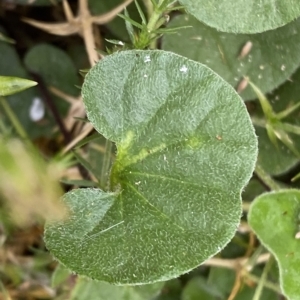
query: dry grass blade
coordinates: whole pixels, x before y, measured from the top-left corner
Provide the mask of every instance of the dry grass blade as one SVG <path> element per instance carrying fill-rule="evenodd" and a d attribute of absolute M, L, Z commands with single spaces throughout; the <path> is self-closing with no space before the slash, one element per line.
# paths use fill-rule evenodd
<path fill-rule="evenodd" d="M 73 13 L 71 9 L 67 0 L 63 0 L 63 7 L 66 18 L 69 23 L 74 22 L 75 20 Z"/>
<path fill-rule="evenodd" d="M 27 23 L 35 27 L 45 31 L 49 33 L 62 36 L 66 36 L 78 33 L 79 31 L 79 26 L 75 26 L 76 23 L 49 23 L 37 21 L 27 18 L 23 18 L 22 20 Z"/>

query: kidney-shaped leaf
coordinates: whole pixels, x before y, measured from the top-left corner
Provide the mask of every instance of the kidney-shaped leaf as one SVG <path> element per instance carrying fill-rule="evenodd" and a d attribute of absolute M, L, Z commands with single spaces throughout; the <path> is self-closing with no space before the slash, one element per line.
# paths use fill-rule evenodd
<path fill-rule="evenodd" d="M 96 129 L 107 138 L 115 142 L 117 147 L 117 156 L 110 174 L 110 193 L 91 189 L 74 190 L 63 198 L 72 210 L 70 220 L 65 223 L 48 225 L 46 233 L 47 246 L 57 259 L 74 271 L 98 279 L 121 284 L 147 283 L 166 280 L 177 276 L 192 269 L 222 249 L 233 236 L 239 222 L 241 211 L 240 192 L 251 176 L 257 153 L 257 142 L 250 119 L 242 101 L 230 85 L 205 66 L 174 54 L 158 51 L 123 51 L 106 57 L 90 70 L 85 79 L 82 91 L 88 117 Z"/>
<path fill-rule="evenodd" d="M 192 26 L 173 34 L 164 36 L 162 46 L 164 50 L 169 50 L 205 64 L 216 72 L 238 89 L 243 99 L 246 100 L 253 99 L 257 97 L 250 85 L 245 85 L 242 91 L 242 81 L 245 83 L 244 77 L 249 77 L 252 82 L 259 87 L 263 93 L 269 92 L 282 83 L 295 71 L 300 64 L 300 54 L 299 50 L 300 38 L 298 31 L 300 24 L 300 18 L 293 22 L 279 29 L 253 35 L 245 34 L 236 34 L 220 32 L 203 24 L 190 15 L 180 15 L 173 19 L 168 25 L 168 27 Z"/>
<path fill-rule="evenodd" d="M 300 230 L 300 190 L 284 190 L 276 192 L 268 193 L 257 197 L 251 206 L 248 217 L 250 225 L 262 243 L 275 257 L 279 265 L 281 286 L 283 291 L 288 298 L 292 300 L 300 300 L 299 287 L 299 282 L 300 240 L 296 238 L 297 234 Z"/>
<path fill-rule="evenodd" d="M 224 1 L 216 0 L 179 0 L 193 16 L 194 15 L 198 20 L 203 22 L 212 27 L 224 32 L 243 33 L 256 33 L 278 28 L 290 22 L 300 16 L 300 2 L 297 0 L 264 0 L 260 1 L 254 0 L 228 0 Z"/>

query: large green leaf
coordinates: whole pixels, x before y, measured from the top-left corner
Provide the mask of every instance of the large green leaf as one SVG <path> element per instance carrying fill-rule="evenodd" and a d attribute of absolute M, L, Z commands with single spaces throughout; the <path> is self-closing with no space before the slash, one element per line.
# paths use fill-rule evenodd
<path fill-rule="evenodd" d="M 245 76 L 249 77 L 252 82 L 259 87 L 263 93 L 269 92 L 282 83 L 295 71 L 300 64 L 300 54 L 299 50 L 300 40 L 300 36 L 297 31 L 300 26 L 300 18 L 293 22 L 281 28 L 263 33 L 250 35 L 248 34 L 236 34 L 220 32 L 201 23 L 193 17 L 188 15 L 180 15 L 175 18 L 169 23 L 168 27 L 191 26 L 191 28 L 181 30 L 174 34 L 164 36 L 162 46 L 163 49 L 172 51 L 205 64 L 211 68 L 237 89 Z M 257 98 L 249 84 L 240 94 L 246 100 Z"/>
<path fill-rule="evenodd" d="M 265 0 L 261 1 L 253 0 L 228 0 L 224 1 L 216 0 L 179 0 L 193 16 L 194 15 L 198 20 L 203 22 L 212 27 L 224 32 L 243 33 L 256 33 L 278 28 L 290 22 L 300 16 L 300 2 L 297 0 Z"/>
<path fill-rule="evenodd" d="M 252 204 L 248 215 L 249 224 L 265 247 L 275 256 L 279 266 L 281 286 L 283 291 L 288 298 L 292 300 L 300 300 L 299 287 L 299 265 L 300 257 L 299 246 L 300 241 L 296 238 L 296 234 L 300 231 L 300 190 L 281 190 L 281 191 L 264 194 L 258 197 Z"/>
<path fill-rule="evenodd" d="M 117 147 L 117 156 L 110 174 L 109 194 L 99 190 L 87 189 L 75 190 L 65 195 L 64 200 L 71 209 L 70 219 L 66 223 L 48 224 L 45 236 L 47 247 L 60 262 L 75 272 L 99 279 L 120 284 L 147 283 L 169 279 L 189 271 L 222 249 L 232 237 L 238 225 L 241 213 L 241 191 L 248 181 L 253 170 L 257 153 L 257 142 L 252 125 L 243 102 L 231 87 L 215 73 L 203 65 L 172 53 L 158 51 L 123 51 L 104 58 L 87 74 L 82 91 L 88 117 L 96 130 L 115 143 Z"/>

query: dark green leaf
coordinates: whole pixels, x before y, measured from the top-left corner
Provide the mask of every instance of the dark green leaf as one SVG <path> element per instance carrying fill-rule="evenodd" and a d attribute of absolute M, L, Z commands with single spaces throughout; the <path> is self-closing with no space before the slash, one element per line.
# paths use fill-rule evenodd
<path fill-rule="evenodd" d="M 297 20 L 279 29 L 259 34 L 247 35 L 249 34 L 233 34 L 220 32 L 201 23 L 191 16 L 187 15 L 182 15 L 175 17 L 166 27 L 171 28 L 181 26 L 192 26 L 191 28 L 180 30 L 177 34 L 165 35 L 163 39 L 162 48 L 174 52 L 205 64 L 216 72 L 238 90 L 243 99 L 247 100 L 256 98 L 256 95 L 244 79 L 246 76 L 252 82 L 261 90 L 263 94 L 269 92 L 282 83 L 294 72 L 300 64 L 300 53 L 299 49 L 300 39 L 298 32 L 300 25 L 300 19 Z"/>
<path fill-rule="evenodd" d="M 256 132 L 259 137 L 259 152 L 258 161 L 266 171 L 273 175 L 277 175 L 285 173 L 298 163 L 299 160 L 297 156 L 292 153 L 282 142 L 278 142 L 278 149 L 275 148 L 273 144 L 269 139 L 264 128 L 256 126 Z M 298 103 L 300 99 L 300 87 L 299 83 L 300 77 L 300 69 L 294 74 L 293 74 L 290 82 L 289 80 L 273 92 L 272 94 L 268 95 L 268 99 L 269 99 L 274 111 L 278 113 L 290 107 L 292 107 Z M 300 126 L 299 110 L 296 110 L 295 112 L 284 119 L 283 121 L 293 125 Z M 291 134 L 291 137 L 294 143 L 296 149 L 300 150 L 300 141 L 299 136 Z M 254 115 L 262 117 L 258 110 Z"/>
<path fill-rule="evenodd" d="M 197 300 L 201 299 L 210 300 L 215 300 L 217 296 L 213 294 L 209 286 L 206 281 L 203 277 L 193 277 L 195 278 L 191 279 L 185 287 L 182 294 L 182 300 Z"/>
<path fill-rule="evenodd" d="M 224 1 L 214 0 L 179 0 L 186 8 L 193 15 L 200 21 L 223 32 L 244 33 L 257 33 L 277 28 L 285 25 L 300 16 L 300 2 L 297 0 L 268 0 L 258 1 L 236 0 L 228 0 Z"/>
<path fill-rule="evenodd" d="M 40 44 L 31 48 L 27 53 L 24 60 L 25 64 L 30 71 L 37 74 L 41 76 L 47 86 L 53 86 L 62 91 L 70 95 L 76 96 L 79 95 L 80 91 L 75 85 L 79 85 L 80 83 L 78 75 L 78 72 L 75 67 L 74 64 L 70 58 L 65 52 L 58 48 L 48 44 Z"/>

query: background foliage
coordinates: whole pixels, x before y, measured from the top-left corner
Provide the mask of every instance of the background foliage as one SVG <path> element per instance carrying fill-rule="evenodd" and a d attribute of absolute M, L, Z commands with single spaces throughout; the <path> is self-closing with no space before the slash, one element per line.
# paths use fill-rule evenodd
<path fill-rule="evenodd" d="M 299 209 L 299 108 L 299 24 L 300 6 L 297 0 L 223 1 L 182 0 L 178 1 L 101 1 L 16 0 L 0 2 L 0 77 L 0 104 L 0 299 L 132 299 L 136 300 L 251 299 L 298 299 L 300 226 Z M 76 274 L 120 284 L 144 284 L 133 286 L 117 286 L 89 279 Z M 46 218 L 48 222 L 45 234 L 46 247 L 42 237 Z M 253 125 L 258 139 L 259 151 L 257 155 Z M 63 202 L 69 204 L 66 209 L 58 199 L 66 192 Z M 120 218 L 120 211 L 127 212 L 126 217 Z"/>

